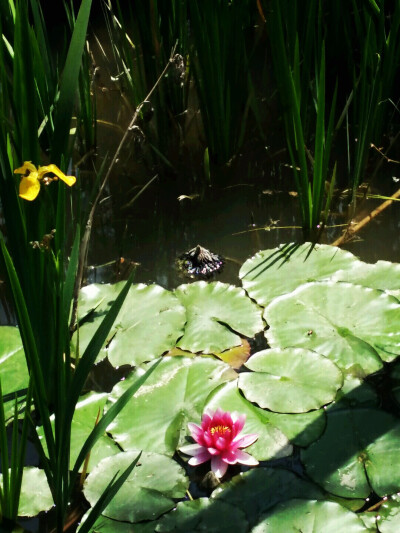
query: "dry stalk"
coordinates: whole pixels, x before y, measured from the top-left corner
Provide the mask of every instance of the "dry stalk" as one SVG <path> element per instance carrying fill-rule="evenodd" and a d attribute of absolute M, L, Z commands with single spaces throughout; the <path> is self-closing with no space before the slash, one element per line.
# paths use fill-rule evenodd
<path fill-rule="evenodd" d="M 390 197 L 391 199 L 387 200 L 362 219 L 361 221 L 354 225 L 347 228 L 341 237 L 340 237 L 332 243 L 332 246 L 339 246 L 348 241 L 360 230 L 368 223 L 372 220 L 391 204 L 392 204 L 394 200 L 400 197 L 400 189 Z"/>
<path fill-rule="evenodd" d="M 93 220 L 95 211 L 106 184 L 130 132 L 134 126 L 139 116 L 142 107 L 151 97 L 172 63 L 177 45 L 177 42 L 172 50 L 167 64 L 152 88 L 143 101 L 136 109 L 129 125 L 125 132 L 113 157 L 109 167 L 102 181 L 95 199 L 90 210 L 85 228 L 85 231 L 81 241 L 79 256 L 78 269 L 75 281 L 73 297 L 73 304 L 70 325 L 70 333 L 72 334 L 76 327 L 78 300 L 79 293 L 82 283 L 84 268 L 87 258 L 88 248 L 90 239 Z"/>

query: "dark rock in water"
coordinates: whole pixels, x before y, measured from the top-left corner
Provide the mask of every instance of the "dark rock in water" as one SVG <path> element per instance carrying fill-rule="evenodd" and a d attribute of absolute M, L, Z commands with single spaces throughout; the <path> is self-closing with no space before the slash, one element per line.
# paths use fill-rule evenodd
<path fill-rule="evenodd" d="M 208 250 L 198 245 L 196 247 L 181 255 L 177 262 L 180 270 L 185 274 L 192 278 L 210 278 L 213 274 L 222 272 L 224 265 L 224 261 L 223 257 Z"/>

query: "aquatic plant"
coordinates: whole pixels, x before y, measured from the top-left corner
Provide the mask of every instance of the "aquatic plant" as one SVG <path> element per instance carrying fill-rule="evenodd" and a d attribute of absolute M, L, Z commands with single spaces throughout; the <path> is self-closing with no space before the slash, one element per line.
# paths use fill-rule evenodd
<path fill-rule="evenodd" d="M 249 454 L 240 450 L 253 444 L 258 438 L 258 434 L 250 434 L 244 435 L 240 433 L 245 425 L 246 415 L 240 415 L 236 413 L 223 412 L 220 408 L 213 412 L 205 412 L 202 417 L 201 426 L 193 423 L 188 424 L 190 430 L 193 438 L 197 444 L 190 444 L 179 448 L 184 453 L 193 456 L 189 461 L 190 465 L 195 466 L 211 460 L 211 469 L 218 479 L 223 477 L 227 471 L 228 465 L 239 463 L 251 466 L 257 465 L 258 461 Z"/>
<path fill-rule="evenodd" d="M 32 1 L 33 21 L 31 25 L 26 2 L 7 4 L 14 24 L 13 41 L 0 40 L 0 56 L 8 59 L 1 62 L 0 73 L 2 84 L 0 103 L 3 118 L 0 130 L 0 197 L 5 219 L 6 237 L 0 234 L 1 256 L 12 295 L 27 364 L 32 382 L 26 397 L 27 412 L 19 444 L 13 439 L 10 483 L 4 473 L 6 500 L 0 498 L 4 518 L 15 519 L 25 457 L 24 452 L 28 436 L 35 444 L 54 500 L 57 532 L 63 530 L 70 504 L 74 501 L 78 473 L 92 447 L 128 398 L 137 390 L 148 374 L 139 379 L 126 394 L 93 428 L 83 443 L 75 462 L 70 467 L 71 427 L 74 411 L 88 375 L 129 289 L 132 279 L 128 281 L 82 354 L 77 354 L 73 366 L 71 358 L 69 320 L 78 261 L 80 237 L 79 224 L 67 210 L 67 198 L 72 202 L 73 194 L 68 197 L 64 187 L 45 187 L 37 198 L 42 183 L 60 179 L 70 186 L 76 182 L 75 176 L 68 176 L 61 170 L 67 166 L 73 148 L 69 134 L 81 64 L 78 59 L 82 56 L 92 0 L 83 0 L 76 18 L 61 78 L 54 79 L 54 73 L 46 68 L 46 60 L 51 56 L 39 4 Z M 136 464 L 137 456 L 120 476 L 113 479 L 88 523 L 97 515 Z M 33 420 L 29 415 L 31 396 L 34 412 L 43 425 L 43 443 L 38 437 Z M 42 152 L 50 152 L 52 165 L 40 164 Z M 8 470 L 6 447 L 2 446 L 2 466 Z M 17 174 L 24 174 L 20 183 L 14 178 L 15 168 Z M 5 425 L 2 419 L 0 428 L 4 443 Z M 14 433 L 17 429 L 16 413 L 14 419 Z M 67 217 L 72 217 L 72 223 L 67 226 Z M 51 172 L 55 177 L 44 177 Z M 19 168 L 21 160 L 26 162 Z"/>

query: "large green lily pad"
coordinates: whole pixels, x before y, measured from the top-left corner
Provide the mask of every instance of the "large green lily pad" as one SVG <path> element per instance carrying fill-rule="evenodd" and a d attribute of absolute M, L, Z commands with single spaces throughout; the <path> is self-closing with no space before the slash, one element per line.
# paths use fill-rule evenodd
<path fill-rule="evenodd" d="M 264 250 L 259 252 L 243 264 L 239 273 L 243 286 L 249 294 L 259 305 L 266 306 L 276 297 L 290 292 L 303 283 L 316 280 L 328 280 L 338 269 L 349 269 L 358 259 L 349 252 L 327 245 L 314 245 L 307 243 L 300 245 L 292 243 L 283 245 L 273 249 Z"/>
<path fill-rule="evenodd" d="M 36 515 L 43 511 L 47 511 L 54 505 L 51 493 L 44 470 L 34 467 L 25 467 L 23 473 L 19 506 L 18 511 L 18 516 L 25 517 L 31 517 Z M 2 489 L 2 474 L 0 474 L 0 486 Z"/>
<path fill-rule="evenodd" d="M 302 413 L 318 408 L 333 401 L 338 390 L 343 384 L 342 373 L 334 363 L 325 357 L 309 350 L 298 348 L 277 349 L 262 350 L 254 355 L 246 362 L 246 367 L 253 371 L 239 374 L 239 386 L 248 400 L 257 403 L 260 407 L 281 413 Z"/>
<path fill-rule="evenodd" d="M 282 347 L 293 346 L 307 348 L 329 357 L 342 369 L 358 377 L 362 377 L 378 370 L 382 367 L 381 357 L 384 361 L 393 361 L 400 353 L 400 304 L 395 298 L 380 291 L 346 283 L 336 282 L 313 282 L 301 286 L 291 293 L 277 298 L 265 309 L 264 316 L 270 326 L 266 334 L 269 344 L 273 347 Z"/>
<path fill-rule="evenodd" d="M 292 498 L 300 498 L 321 499 L 324 497 L 322 491 L 314 484 L 302 479 L 293 473 L 287 470 L 279 468 L 263 468 L 259 467 L 233 477 L 230 481 L 225 482 L 213 491 L 211 498 L 217 500 L 222 500 L 243 511 L 251 525 L 256 524 L 261 514 L 265 512 L 279 502 L 288 500 Z"/>
<path fill-rule="evenodd" d="M 157 285 L 150 285 L 138 284 L 131 287 L 119 314 L 110 332 L 106 345 L 99 355 L 97 362 L 107 356 L 113 366 L 117 367 L 124 364 L 137 365 L 156 358 L 173 347 L 178 339 L 182 334 L 186 318 L 185 310 L 173 293 Z M 79 350 L 82 354 L 115 299 L 124 285 L 124 281 L 113 285 L 93 284 L 83 288 L 80 293 L 79 318 L 87 317 L 79 330 Z M 72 340 L 76 352 L 77 333 Z"/>
<path fill-rule="evenodd" d="M 379 398 L 375 389 L 364 380 L 350 375 L 347 375 L 344 380 L 343 387 L 339 390 L 334 403 L 329 406 L 328 410 L 337 409 L 352 407 L 377 407 L 379 403 Z"/>
<path fill-rule="evenodd" d="M 139 461 L 125 482 L 103 512 L 103 515 L 116 520 L 135 522 L 145 520 L 153 520 L 175 506 L 175 500 L 183 498 L 188 487 L 189 480 L 185 475 L 183 468 L 170 458 L 160 454 L 143 452 Z M 125 452 L 103 459 L 92 471 L 86 480 L 84 487 L 84 495 L 93 507 L 115 474 L 124 472 L 138 455 L 139 450 Z"/>
<path fill-rule="evenodd" d="M 351 268 L 345 270 L 341 270 L 337 272 L 332 276 L 332 280 L 337 281 L 343 281 L 361 285 L 372 288 L 383 290 L 398 298 L 400 294 L 400 264 L 386 261 L 378 261 L 374 264 L 366 263 L 358 260 Z"/>
<path fill-rule="evenodd" d="M 326 416 L 324 408 L 315 411 L 311 411 L 306 413 L 288 414 L 275 413 L 270 411 L 266 412 L 266 419 L 273 425 L 282 431 L 293 445 L 302 447 L 306 447 L 320 437 L 325 428 L 326 422 Z"/>
<path fill-rule="evenodd" d="M 100 419 L 103 413 L 103 409 L 108 397 L 108 393 L 96 393 L 92 392 L 81 397 L 76 406 L 73 417 L 71 428 L 71 442 L 70 465 L 71 469 L 73 468 L 76 460 L 81 449 L 87 438 L 95 426 L 98 414 Z M 113 439 L 104 433 L 97 441 L 91 450 L 90 457 L 87 467 L 88 472 L 104 458 L 119 453 L 120 449 Z M 44 437 L 43 426 L 36 429 L 46 451 L 47 449 Z M 54 416 L 51 416 L 51 423 L 54 431 Z"/>
<path fill-rule="evenodd" d="M 187 321 L 183 337 L 179 340 L 178 345 L 182 349 L 194 352 L 212 353 L 221 352 L 241 344 L 240 334 L 247 337 L 252 337 L 264 327 L 261 316 L 261 309 L 247 297 L 243 289 L 225 283 L 200 281 L 190 284 L 182 285 L 176 289 L 175 294 L 186 308 L 187 312 Z"/>
<path fill-rule="evenodd" d="M 387 497 L 377 511 L 375 511 L 376 522 L 378 526 L 380 533 L 391 533 L 395 532 L 400 531 L 400 498 L 398 494 Z"/>
<path fill-rule="evenodd" d="M 117 416 L 108 428 L 117 442 L 126 450 L 133 448 L 173 455 L 176 449 L 184 443 L 184 438 L 189 434 L 187 426 L 188 422 L 200 423 L 205 402 L 208 395 L 212 390 L 222 383 L 235 378 L 236 374 L 228 365 L 211 357 L 197 357 L 193 358 L 177 356 L 173 357 L 165 357 L 145 383 Z M 114 402 L 144 370 L 132 373 L 126 380 L 116 384 L 110 396 L 110 401 Z"/>
<path fill-rule="evenodd" d="M 178 532 L 185 533 L 192 532 L 229 533 L 233 531 L 237 533 L 246 533 L 248 530 L 248 525 L 244 513 L 239 509 L 222 501 L 210 500 L 207 498 L 198 498 L 200 499 L 189 501 L 179 502 L 176 508 L 162 517 L 158 522 L 155 528 L 156 533 L 163 533 Z"/>
<path fill-rule="evenodd" d="M 400 490 L 400 463 L 398 459 L 398 451 L 400 447 L 400 423 L 398 419 L 386 412 L 371 408 L 333 410 L 328 412 L 326 429 L 321 438 L 312 444 L 305 450 L 301 450 L 301 458 L 310 477 L 324 487 L 327 491 L 342 497 L 353 498 L 365 498 L 373 491 L 382 496 L 396 492 Z"/>
<path fill-rule="evenodd" d="M 25 356 L 18 327 L 6 326 L 0 326 L 0 376 L 3 395 L 5 395 L 28 387 L 29 377 Z"/>
<path fill-rule="evenodd" d="M 90 533 L 154 533 L 157 521 L 151 521 L 133 524 L 129 522 L 124 522 L 111 519 L 103 515 L 100 515 L 95 522 L 90 531 Z M 80 525 L 77 530 L 78 533 L 83 526 L 90 509 L 82 518 Z"/>
<path fill-rule="evenodd" d="M 368 531 L 356 514 L 333 502 L 327 502 L 297 499 L 277 504 L 268 514 L 264 516 L 258 525 L 251 530 L 251 533 L 288 533 L 289 531 L 305 533 L 337 533 L 341 532 L 352 533 L 365 533 Z"/>
<path fill-rule="evenodd" d="M 205 406 L 208 409 L 215 410 L 219 407 L 225 411 L 237 411 L 238 413 L 246 415 L 246 422 L 243 431 L 244 434 L 255 433 L 259 435 L 258 440 L 244 451 L 253 455 L 258 461 L 289 456 L 292 452 L 292 447 L 289 443 L 287 438 L 281 431 L 268 421 L 265 411 L 253 405 L 241 395 L 235 381 L 221 386 L 213 392 L 211 394 Z"/>

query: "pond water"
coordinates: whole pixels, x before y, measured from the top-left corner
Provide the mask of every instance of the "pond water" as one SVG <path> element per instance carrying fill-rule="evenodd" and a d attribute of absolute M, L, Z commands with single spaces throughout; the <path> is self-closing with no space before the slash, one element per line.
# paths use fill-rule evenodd
<path fill-rule="evenodd" d="M 190 149 L 181 160 L 176 155 L 172 171 L 160 170 L 157 166 L 139 161 L 127 153 L 124 162 L 116 168 L 107 186 L 107 190 L 96 212 L 89 251 L 86 283 L 110 283 L 126 278 L 130 267 L 136 267 L 134 283 L 158 284 L 167 289 L 173 289 L 188 281 L 177 268 L 176 260 L 181 254 L 199 244 L 225 257 L 225 267 L 218 280 L 240 286 L 238 274 L 241 265 L 258 251 L 274 248 L 283 243 L 303 241 L 298 200 L 284 153 L 274 158 L 270 152 L 280 152 L 282 145 L 273 148 L 260 146 L 237 157 L 228 168 L 212 167 L 211 184 L 204 181 L 200 142 L 196 139 Z M 343 247 L 367 262 L 382 260 L 399 262 L 400 203 L 394 202 L 383 213 L 369 223 Z M 101 149 L 96 162 L 97 168 L 106 152 L 115 150 L 119 138 L 114 131 L 122 132 L 129 119 L 128 110 L 122 106 L 119 95 L 114 95 L 108 90 L 98 90 L 99 142 Z M 339 190 L 332 205 L 332 214 L 320 242 L 330 244 L 338 238 L 351 218 L 361 219 L 382 203 L 382 199 L 360 199 L 354 217 L 350 214 L 346 198 L 341 198 Z M 387 164 L 379 176 L 379 184 L 373 192 L 389 196 L 398 189 L 396 166 Z M 5 295 L 0 311 L 0 324 L 13 324 L 15 321 Z M 156 173 L 160 175 L 131 206 L 125 206 Z M 93 176 L 88 172 L 82 172 L 83 192 L 89 191 Z M 106 386 L 107 390 L 124 374 L 114 372 Z M 110 364 L 101 363 L 97 372 L 110 373 Z M 300 463 L 291 457 L 286 464 L 296 470 Z M 37 532 L 39 527 L 35 521 L 30 529 Z M 101 375 L 96 382 L 104 385 Z M 200 495 L 191 487 L 192 495 Z"/>

